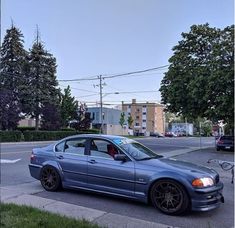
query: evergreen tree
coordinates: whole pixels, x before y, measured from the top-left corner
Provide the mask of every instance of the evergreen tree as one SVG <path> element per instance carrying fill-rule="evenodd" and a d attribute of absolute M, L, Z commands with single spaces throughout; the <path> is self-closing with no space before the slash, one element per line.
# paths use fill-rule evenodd
<path fill-rule="evenodd" d="M 68 86 L 68 87 L 64 89 L 64 94 L 61 94 L 61 110 L 62 126 L 64 127 L 68 126 L 69 121 L 78 119 L 78 103 L 75 99 L 75 97 L 72 97 L 71 92 L 70 86 Z"/>
<path fill-rule="evenodd" d="M 56 60 L 53 55 L 46 51 L 41 41 L 39 41 L 39 37 L 37 34 L 37 38 L 32 47 L 29 54 L 29 62 L 27 74 L 27 89 L 24 93 L 24 98 L 22 102 L 24 112 L 30 115 L 35 118 L 36 122 L 36 131 L 39 127 L 39 118 L 42 113 L 43 105 L 48 103 L 53 104 L 59 104 L 59 89 L 57 89 L 58 83 L 56 79 Z"/>
<path fill-rule="evenodd" d="M 27 53 L 24 49 L 23 44 L 23 35 L 19 29 L 12 25 L 10 29 L 7 30 L 4 39 L 1 49 L 0 79 L 1 103 L 0 115 L 1 117 L 5 116 L 5 118 L 1 118 L 0 122 L 0 126 L 3 129 L 15 129 L 20 119 L 21 105 L 21 92 L 24 81 L 25 65 L 26 61 Z M 10 118 L 6 118 L 7 115 Z"/>
<path fill-rule="evenodd" d="M 11 90 L 2 89 L 1 87 L 0 92 L 0 130 L 14 130 L 17 126 L 18 123 L 20 119 L 20 115 L 19 115 L 21 107 L 17 101 L 15 101 Z"/>

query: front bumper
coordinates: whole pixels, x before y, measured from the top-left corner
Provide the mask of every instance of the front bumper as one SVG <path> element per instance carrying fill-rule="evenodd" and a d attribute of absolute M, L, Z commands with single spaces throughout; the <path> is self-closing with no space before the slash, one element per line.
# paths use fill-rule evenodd
<path fill-rule="evenodd" d="M 201 189 L 195 189 L 194 193 L 194 197 L 192 199 L 192 210 L 195 211 L 208 211 L 219 207 L 221 203 L 224 203 L 224 198 L 222 194 L 223 186 L 224 185 L 220 182 L 215 186 L 209 188 Z"/>

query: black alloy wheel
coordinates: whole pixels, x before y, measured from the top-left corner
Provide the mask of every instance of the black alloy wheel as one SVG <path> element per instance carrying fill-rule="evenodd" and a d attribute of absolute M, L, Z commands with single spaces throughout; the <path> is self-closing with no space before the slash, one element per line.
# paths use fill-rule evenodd
<path fill-rule="evenodd" d="M 155 183 L 152 188 L 150 194 L 151 200 L 154 206 L 166 214 L 172 215 L 176 215 L 184 213 L 189 207 L 189 198 L 186 191 L 184 189 L 180 184 L 175 181 L 171 180 L 160 180 Z"/>
<path fill-rule="evenodd" d="M 54 191 L 58 190 L 61 184 L 60 176 L 59 175 L 55 168 L 54 168 L 50 166 L 44 166 L 41 173 L 41 180 L 40 178 L 41 184 L 45 190 L 50 191 Z"/>

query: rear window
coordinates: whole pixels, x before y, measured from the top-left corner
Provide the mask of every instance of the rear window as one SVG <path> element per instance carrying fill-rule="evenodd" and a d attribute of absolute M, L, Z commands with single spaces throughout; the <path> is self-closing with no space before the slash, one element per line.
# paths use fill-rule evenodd
<path fill-rule="evenodd" d="M 223 136 L 222 135 L 221 140 L 232 140 L 233 142 L 234 138 L 233 136 Z"/>

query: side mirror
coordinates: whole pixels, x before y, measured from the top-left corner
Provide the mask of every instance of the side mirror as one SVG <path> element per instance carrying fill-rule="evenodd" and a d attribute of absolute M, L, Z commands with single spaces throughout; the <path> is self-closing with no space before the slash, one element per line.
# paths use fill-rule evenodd
<path fill-rule="evenodd" d="M 126 161 L 126 157 L 127 158 L 125 154 L 115 154 L 114 156 L 114 160 L 119 161 L 124 161 L 122 162 Z"/>

